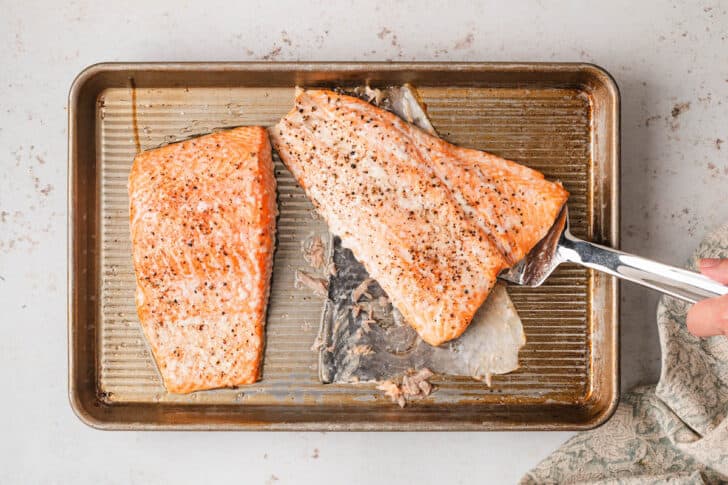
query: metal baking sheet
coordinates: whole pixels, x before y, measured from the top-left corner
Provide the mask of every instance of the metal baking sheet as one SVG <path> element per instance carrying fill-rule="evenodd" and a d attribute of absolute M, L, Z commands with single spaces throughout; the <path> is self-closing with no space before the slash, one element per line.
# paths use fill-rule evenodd
<path fill-rule="evenodd" d="M 69 390 L 72 407 L 84 422 L 103 429 L 450 430 L 560 430 L 593 428 L 611 416 L 618 399 L 618 297 L 615 279 L 573 266 L 562 266 L 541 288 L 508 288 L 523 321 L 527 342 L 520 355 L 520 370 L 494 378 L 491 388 L 468 378 L 442 377 L 434 380 L 437 392 L 400 410 L 370 384 L 343 385 L 319 383 L 317 353 L 310 351 L 318 330 L 323 301 L 294 286 L 294 269 L 305 268 L 300 241 L 314 233 L 326 235 L 328 230 L 284 166 L 275 158 L 280 213 L 262 379 L 257 385 L 180 395 L 165 392 L 136 317 L 128 224 L 127 174 L 136 151 L 229 126 L 273 124 L 291 108 L 295 86 L 329 86 L 415 84 L 439 133 L 453 143 L 486 150 L 540 170 L 549 178 L 561 180 L 571 194 L 569 205 L 574 234 L 614 246 L 618 244 L 619 95 L 615 83 L 605 71 L 591 64 L 423 63 L 150 63 L 93 65 L 80 74 L 71 88 L 69 105 Z"/>

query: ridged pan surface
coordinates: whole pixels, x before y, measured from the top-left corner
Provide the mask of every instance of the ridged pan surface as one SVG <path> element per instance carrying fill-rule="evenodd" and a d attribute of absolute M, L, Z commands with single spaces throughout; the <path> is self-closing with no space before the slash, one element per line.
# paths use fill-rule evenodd
<path fill-rule="evenodd" d="M 326 226 L 278 158 L 274 156 L 280 214 L 267 327 L 262 380 L 251 386 L 181 395 L 166 393 L 139 324 L 134 303 L 135 285 L 129 237 L 127 179 L 135 152 L 225 127 L 244 125 L 272 125 L 292 107 L 294 83 L 288 86 L 196 86 L 192 84 L 147 87 L 131 82 L 101 89 L 95 102 L 96 204 L 96 323 L 90 337 L 95 345 L 95 392 L 103 406 L 182 404 L 202 412 L 207 405 L 217 410 L 241 406 L 363 408 L 386 424 L 418 408 L 477 411 L 477 406 L 496 405 L 508 416 L 507 405 L 519 405 L 519 413 L 539 413 L 539 406 L 593 406 L 594 411 L 584 411 L 583 423 L 573 422 L 565 427 L 589 426 L 589 413 L 600 415 L 616 394 L 610 372 L 594 368 L 604 362 L 614 367 L 613 314 L 614 289 L 612 280 L 594 277 L 585 269 L 563 265 L 541 288 L 521 288 L 510 285 L 508 290 L 523 322 L 527 343 L 520 353 L 520 369 L 510 374 L 493 377 L 492 387 L 467 378 L 439 377 L 433 381 L 437 389 L 429 398 L 400 411 L 371 384 L 345 385 L 319 383 L 318 354 L 310 349 L 319 330 L 323 301 L 308 289 L 294 287 L 295 269 L 307 269 L 300 243 L 315 233 L 328 240 Z M 440 136 L 455 144 L 482 149 L 522 163 L 543 172 L 549 179 L 560 180 L 571 194 L 568 205 L 574 234 L 593 239 L 596 228 L 611 227 L 594 205 L 604 199 L 599 179 L 609 170 L 596 164 L 593 96 L 575 86 L 551 87 L 427 85 L 414 83 Z M 548 416 L 540 416 L 534 425 L 500 416 L 491 423 L 486 407 L 479 419 L 482 429 L 558 428 L 558 418 L 548 427 Z M 237 414 L 221 428 L 259 427 Z M 460 429 L 464 426 L 418 426 L 415 420 L 405 429 Z M 330 429 L 357 429 L 363 426 L 346 426 L 346 414 L 331 419 L 341 424 Z M 602 322 L 594 305 L 605 306 Z M 396 424 L 366 429 L 401 429 Z M 197 421 L 182 420 L 204 427 L 204 416 Z"/>

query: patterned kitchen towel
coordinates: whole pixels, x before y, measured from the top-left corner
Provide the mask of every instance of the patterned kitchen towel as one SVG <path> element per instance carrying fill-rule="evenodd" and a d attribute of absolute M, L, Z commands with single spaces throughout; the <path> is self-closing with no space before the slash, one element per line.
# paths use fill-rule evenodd
<path fill-rule="evenodd" d="M 577 434 L 520 480 L 522 484 L 564 484 L 575 483 L 626 484 L 662 483 L 679 484 L 706 484 L 728 483 L 728 337 L 720 336 L 704 339 L 692 336 L 686 329 L 686 316 L 689 304 L 664 296 L 658 305 L 657 316 L 662 352 L 662 371 L 658 385 L 640 387 L 624 395 L 613 417 L 598 429 Z M 709 235 L 698 248 L 690 263 L 691 268 L 696 268 L 697 259 L 707 257 L 728 258 L 728 224 Z"/>

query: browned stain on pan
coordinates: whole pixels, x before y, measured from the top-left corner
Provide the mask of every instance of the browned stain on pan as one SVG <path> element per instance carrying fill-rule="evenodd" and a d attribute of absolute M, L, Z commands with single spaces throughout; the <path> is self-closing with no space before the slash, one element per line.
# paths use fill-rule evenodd
<path fill-rule="evenodd" d="M 141 153 L 141 144 L 140 140 L 138 123 L 137 106 L 137 93 L 136 82 L 132 76 L 129 80 L 131 96 L 131 113 L 132 129 L 136 152 L 137 153 Z"/>

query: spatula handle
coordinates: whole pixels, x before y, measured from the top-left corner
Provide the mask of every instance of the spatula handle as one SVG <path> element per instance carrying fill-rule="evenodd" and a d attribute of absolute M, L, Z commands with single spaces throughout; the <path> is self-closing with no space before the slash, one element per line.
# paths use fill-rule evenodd
<path fill-rule="evenodd" d="M 558 254 L 565 261 L 573 262 L 659 291 L 668 295 L 685 300 L 692 303 L 705 299 L 728 294 L 728 287 L 697 273 L 657 262 L 610 248 L 581 240 L 566 232 L 559 243 Z"/>

